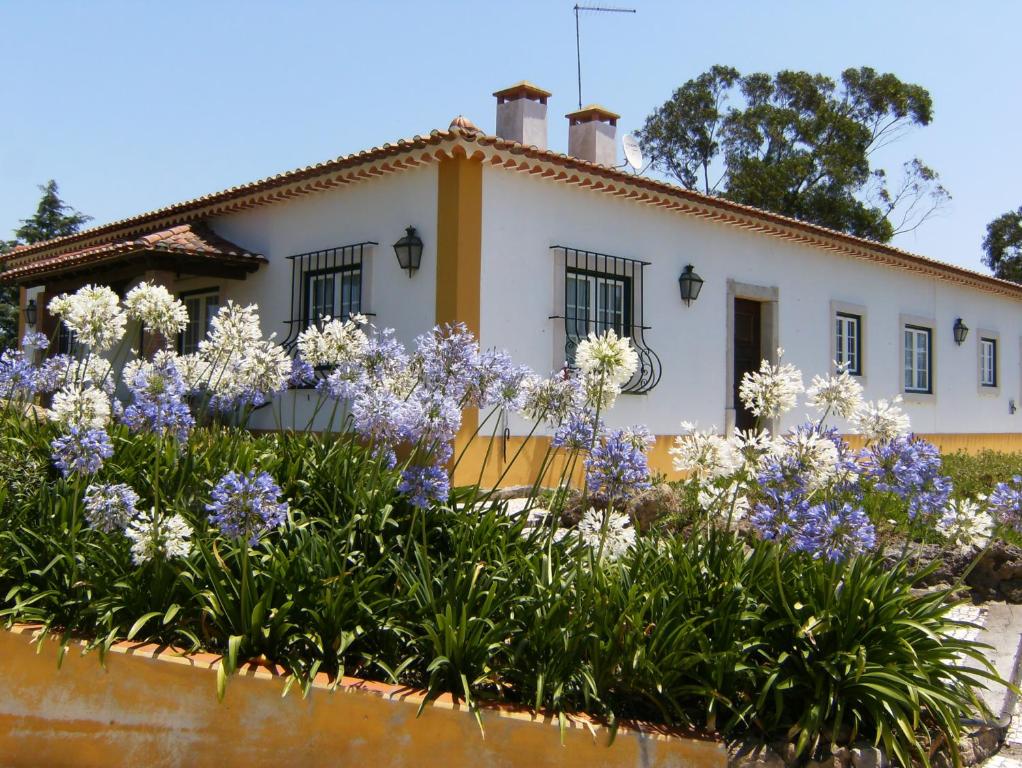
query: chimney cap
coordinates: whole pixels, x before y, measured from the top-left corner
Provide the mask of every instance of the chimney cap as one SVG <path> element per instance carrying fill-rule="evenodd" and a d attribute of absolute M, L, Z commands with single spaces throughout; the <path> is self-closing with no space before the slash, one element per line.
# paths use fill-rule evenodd
<path fill-rule="evenodd" d="M 459 130 L 478 134 L 483 132 L 474 123 L 463 115 L 457 115 L 451 122 L 449 126 L 449 130 Z"/>
<path fill-rule="evenodd" d="M 569 120 L 570 125 L 591 122 L 607 122 L 612 126 L 616 126 L 617 121 L 620 117 L 620 115 L 611 111 L 600 105 L 596 104 L 590 104 L 583 108 L 565 115 Z"/>
<path fill-rule="evenodd" d="M 516 99 L 525 98 L 537 101 L 543 104 L 547 104 L 547 99 L 552 96 L 551 92 L 545 90 L 526 80 L 522 80 L 506 88 L 494 92 L 492 95 L 498 99 L 498 103 L 502 103 Z"/>

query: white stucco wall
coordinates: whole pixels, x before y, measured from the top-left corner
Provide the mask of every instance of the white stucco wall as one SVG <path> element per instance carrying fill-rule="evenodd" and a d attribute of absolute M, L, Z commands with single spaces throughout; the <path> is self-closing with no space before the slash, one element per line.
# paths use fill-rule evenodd
<path fill-rule="evenodd" d="M 292 255 L 370 241 L 380 243 L 364 257 L 370 262 L 363 275 L 363 310 L 376 315 L 369 320 L 379 328 L 395 327 L 398 339 L 409 346 L 416 335 L 431 328 L 435 319 L 436 239 L 437 212 L 436 208 L 437 170 L 432 165 L 417 169 L 364 181 L 328 191 L 212 219 L 209 223 L 218 234 L 267 258 L 269 263 L 243 281 L 203 278 L 177 281 L 175 288 L 178 292 L 219 286 L 221 305 L 230 300 L 243 304 L 258 303 L 264 334 L 276 332 L 278 340 L 287 339 L 292 286 Z M 415 226 L 424 243 L 421 268 L 412 276 L 400 270 L 392 246 L 402 236 L 406 226 Z M 304 427 L 318 395 L 302 391 L 298 396 L 297 426 Z M 255 428 L 273 428 L 275 419 L 268 407 L 254 413 L 251 423 Z M 292 409 L 289 394 L 281 404 L 281 413 L 288 418 Z"/>
<path fill-rule="evenodd" d="M 723 428 L 725 420 L 727 353 L 727 280 L 779 289 L 779 339 L 787 360 L 802 368 L 807 380 L 828 370 L 831 358 L 832 300 L 865 306 L 864 382 L 867 398 L 890 397 L 901 392 L 902 314 L 934 318 L 934 397 L 918 404 L 906 395 L 906 408 L 918 433 L 1013 432 L 1022 429 L 1022 413 L 1009 416 L 1009 399 L 1019 403 L 1022 302 L 877 264 L 800 245 L 534 177 L 487 167 L 484 172 L 481 336 L 484 346 L 503 347 L 540 373 L 548 373 L 564 355 L 555 350 L 558 320 L 547 319 L 564 311 L 562 295 L 554 296 L 555 258 L 551 245 L 563 245 L 646 261 L 644 304 L 647 344 L 657 352 L 663 364 L 663 379 L 649 394 L 622 396 L 607 421 L 614 426 L 641 422 L 658 434 L 676 434 L 682 419 Z M 981 395 L 978 390 L 978 328 L 999 332 L 998 393 Z M 705 280 L 700 298 L 687 308 L 680 299 L 677 278 L 689 262 Z M 955 346 L 951 329 L 958 316 L 972 329 L 964 346 Z M 799 413 L 785 418 L 785 426 L 798 422 Z M 517 422 L 512 429 L 520 435 L 524 425 Z"/>

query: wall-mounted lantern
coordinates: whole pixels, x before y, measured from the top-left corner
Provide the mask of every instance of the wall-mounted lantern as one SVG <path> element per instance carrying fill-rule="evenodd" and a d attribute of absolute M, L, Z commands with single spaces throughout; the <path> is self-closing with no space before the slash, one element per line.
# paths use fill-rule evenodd
<path fill-rule="evenodd" d="M 957 318 L 953 327 L 953 332 L 955 343 L 959 346 L 963 344 L 967 337 L 969 329 L 963 322 L 961 318 Z"/>
<path fill-rule="evenodd" d="M 25 320 L 27 325 L 31 326 L 35 326 L 38 318 L 38 313 L 37 304 L 35 299 L 31 299 L 27 303 L 24 309 Z"/>
<path fill-rule="evenodd" d="M 423 244 L 414 227 L 410 226 L 406 228 L 406 234 L 395 243 L 393 247 L 401 269 L 409 271 L 409 277 L 420 267 Z"/>
<path fill-rule="evenodd" d="M 691 301 L 695 301 L 698 297 L 704 281 L 698 274 L 694 272 L 692 265 L 687 265 L 679 279 L 679 284 L 681 297 L 687 307 Z"/>

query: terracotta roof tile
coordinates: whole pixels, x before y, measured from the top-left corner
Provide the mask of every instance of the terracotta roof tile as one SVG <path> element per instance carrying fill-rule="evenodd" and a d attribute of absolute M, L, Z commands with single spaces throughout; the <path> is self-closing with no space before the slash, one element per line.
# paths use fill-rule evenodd
<path fill-rule="evenodd" d="M 2 273 L 4 280 L 19 280 L 30 275 L 61 272 L 73 267 L 108 260 L 118 256 L 140 253 L 162 252 L 247 264 L 265 263 L 266 259 L 260 255 L 249 252 L 217 234 L 203 222 L 183 224 L 156 231 L 130 239 L 64 252 L 16 266 Z"/>

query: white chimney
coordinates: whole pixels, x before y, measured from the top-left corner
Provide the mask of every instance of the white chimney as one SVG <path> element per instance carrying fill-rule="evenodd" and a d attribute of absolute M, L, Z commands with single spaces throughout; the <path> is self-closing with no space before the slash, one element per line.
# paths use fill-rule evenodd
<path fill-rule="evenodd" d="M 605 166 L 617 166 L 616 125 L 620 116 L 598 105 L 590 105 L 580 110 L 565 115 L 569 121 L 569 131 L 568 154 L 577 158 Z"/>
<path fill-rule="evenodd" d="M 514 85 L 498 91 L 493 94 L 497 99 L 496 128 L 496 135 L 501 138 L 541 149 L 547 149 L 547 100 L 552 94 L 524 80 Z"/>

